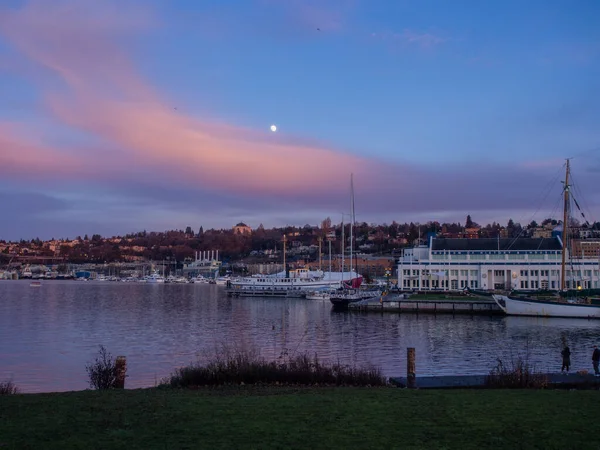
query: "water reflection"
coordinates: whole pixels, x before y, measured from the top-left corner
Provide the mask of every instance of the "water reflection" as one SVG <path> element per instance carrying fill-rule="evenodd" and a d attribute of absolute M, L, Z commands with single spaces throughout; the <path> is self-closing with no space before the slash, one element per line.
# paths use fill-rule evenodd
<path fill-rule="evenodd" d="M 75 390 L 87 388 L 85 364 L 93 358 L 101 343 L 114 355 L 127 355 L 129 370 L 128 387 L 152 386 L 177 367 L 222 351 L 224 346 L 253 348 L 267 358 L 277 358 L 283 352 L 317 354 L 320 359 L 348 364 L 371 364 L 381 367 L 386 375 L 402 375 L 406 367 L 406 347 L 416 347 L 418 375 L 487 373 L 499 357 L 506 361 L 519 355 L 526 356 L 541 370 L 560 370 L 560 351 L 564 340 L 571 346 L 573 369 L 590 369 L 591 349 L 600 330 L 600 321 L 498 317 L 332 312 L 329 303 L 296 299 L 234 299 L 226 297 L 220 287 L 212 285 L 161 285 L 60 282 L 44 282 L 41 288 L 31 289 L 28 282 L 2 281 L 0 285 L 0 380 L 11 378 L 26 392 Z"/>

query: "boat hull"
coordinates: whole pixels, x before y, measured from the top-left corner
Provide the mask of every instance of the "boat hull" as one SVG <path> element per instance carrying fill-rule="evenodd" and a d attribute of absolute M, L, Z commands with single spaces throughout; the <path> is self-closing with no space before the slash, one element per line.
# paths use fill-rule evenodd
<path fill-rule="evenodd" d="M 586 318 L 600 319 L 600 306 L 574 303 L 564 303 L 527 299 L 518 299 L 503 295 L 493 295 L 494 299 L 500 308 L 508 315 L 526 316 L 547 317 Z"/>

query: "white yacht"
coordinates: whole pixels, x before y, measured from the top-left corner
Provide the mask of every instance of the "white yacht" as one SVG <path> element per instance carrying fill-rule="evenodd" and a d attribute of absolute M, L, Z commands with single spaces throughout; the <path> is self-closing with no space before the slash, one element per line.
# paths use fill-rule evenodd
<path fill-rule="evenodd" d="M 145 278 L 147 283 L 151 283 L 155 284 L 160 283 L 165 283 L 165 278 L 162 276 L 156 271 L 155 271 L 150 275 L 146 277 Z"/>
<path fill-rule="evenodd" d="M 246 290 L 289 291 L 296 290 L 313 291 L 326 288 L 336 289 L 342 286 L 342 281 L 349 282 L 350 280 L 359 279 L 362 281 L 362 277 L 355 272 L 333 272 L 311 271 L 307 269 L 291 270 L 288 276 L 283 272 L 277 274 L 255 277 L 257 276 L 229 280 L 229 286 L 233 289 Z"/>

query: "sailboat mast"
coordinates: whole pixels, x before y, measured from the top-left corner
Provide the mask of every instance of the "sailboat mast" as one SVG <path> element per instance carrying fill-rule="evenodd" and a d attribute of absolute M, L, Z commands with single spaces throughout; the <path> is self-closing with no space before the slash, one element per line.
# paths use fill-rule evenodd
<path fill-rule="evenodd" d="M 355 218 L 354 217 L 355 213 L 354 212 L 354 199 L 353 178 L 353 174 L 351 174 L 350 186 L 351 188 L 351 212 L 350 235 L 350 277 L 353 277 L 352 273 L 353 267 L 352 268 L 353 247 L 353 227 Z"/>
<path fill-rule="evenodd" d="M 342 219 L 341 248 L 341 262 L 342 268 L 341 266 L 342 277 L 342 281 L 344 281 L 344 276 L 345 262 L 344 258 L 345 248 L 345 232 L 344 227 L 345 229 L 344 222 L 344 217 L 342 213 Z"/>
<path fill-rule="evenodd" d="M 568 232 L 568 217 L 569 195 L 569 180 L 570 162 L 568 158 L 566 161 L 566 171 L 563 196 L 564 198 L 563 224 L 562 243 L 561 276 L 561 290 L 565 290 L 565 267 L 567 246 Z"/>

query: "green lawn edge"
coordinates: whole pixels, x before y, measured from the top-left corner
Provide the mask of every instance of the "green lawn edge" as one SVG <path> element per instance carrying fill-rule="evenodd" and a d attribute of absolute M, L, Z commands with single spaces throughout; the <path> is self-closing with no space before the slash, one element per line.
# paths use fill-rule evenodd
<path fill-rule="evenodd" d="M 192 390 L 154 389 L 70 392 L 66 393 L 13 395 L 0 397 L 0 449 L 97 449 L 290 448 L 355 448 L 453 449 L 490 448 L 600 449 L 599 425 L 600 391 L 532 390 L 409 390 L 393 388 L 305 388 L 240 386 Z"/>

